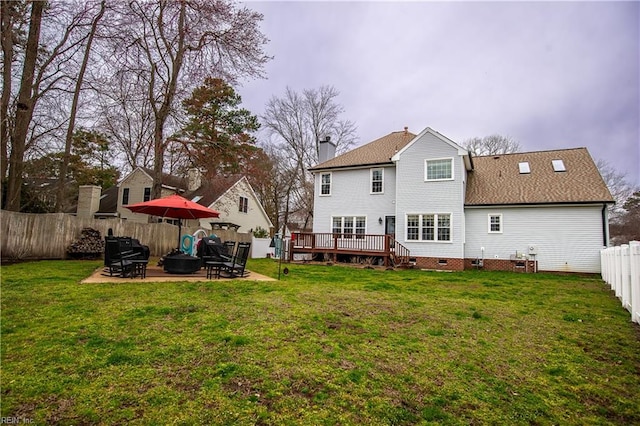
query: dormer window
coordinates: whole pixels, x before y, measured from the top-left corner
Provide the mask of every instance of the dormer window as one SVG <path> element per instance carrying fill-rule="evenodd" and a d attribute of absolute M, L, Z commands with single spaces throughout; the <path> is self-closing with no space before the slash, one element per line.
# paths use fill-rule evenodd
<path fill-rule="evenodd" d="M 529 174 L 530 172 L 530 167 L 528 162 L 520 162 L 519 165 L 519 170 L 520 174 Z"/>
<path fill-rule="evenodd" d="M 558 159 L 554 160 L 552 160 L 552 165 L 555 172 L 562 172 L 566 171 L 566 168 L 563 161 L 564 160 Z"/>

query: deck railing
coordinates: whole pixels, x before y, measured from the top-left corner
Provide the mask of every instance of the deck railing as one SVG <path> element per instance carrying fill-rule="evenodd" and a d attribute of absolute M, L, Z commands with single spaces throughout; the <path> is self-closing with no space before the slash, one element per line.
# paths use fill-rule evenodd
<path fill-rule="evenodd" d="M 334 255 L 339 254 L 349 254 L 367 256 L 380 256 L 384 258 L 386 265 L 390 261 L 395 264 L 408 263 L 409 259 L 409 250 L 396 241 L 391 235 L 368 234 L 315 233 L 305 233 L 301 232 L 292 234 L 292 253 L 325 253 Z"/>

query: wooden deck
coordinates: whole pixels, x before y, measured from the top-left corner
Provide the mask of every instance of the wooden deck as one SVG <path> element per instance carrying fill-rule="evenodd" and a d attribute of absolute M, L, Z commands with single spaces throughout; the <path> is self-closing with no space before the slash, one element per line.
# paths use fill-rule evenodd
<path fill-rule="evenodd" d="M 341 254 L 368 257 L 382 257 L 385 266 L 398 266 L 408 264 L 410 255 L 409 250 L 396 241 L 392 235 L 354 234 L 312 233 L 305 233 L 299 232 L 292 234 L 290 256 L 292 260 L 294 254 L 303 253 L 320 253 L 330 255 L 335 262 L 337 254 Z"/>

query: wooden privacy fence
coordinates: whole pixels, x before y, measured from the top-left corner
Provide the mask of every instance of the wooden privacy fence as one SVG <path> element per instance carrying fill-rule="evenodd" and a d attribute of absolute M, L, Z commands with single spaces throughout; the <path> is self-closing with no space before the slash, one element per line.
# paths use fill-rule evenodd
<path fill-rule="evenodd" d="M 112 219 L 84 219 L 64 213 L 36 214 L 11 212 L 2 210 L 0 214 L 0 254 L 3 259 L 18 260 L 47 259 L 63 259 L 67 257 L 66 252 L 69 245 L 80 237 L 83 228 L 87 227 L 99 230 L 103 238 L 111 227 L 115 236 L 128 236 L 138 239 L 141 243 L 149 246 L 151 256 L 162 256 L 177 246 L 178 238 L 177 226 L 165 223 L 137 223 L 116 218 Z M 251 234 L 238 233 L 234 231 L 217 229 L 212 232 L 219 236 L 223 241 L 230 240 L 251 242 Z M 182 234 L 193 234 L 198 228 L 190 226 L 182 226 Z"/>
<path fill-rule="evenodd" d="M 633 241 L 626 245 L 622 245 L 601 250 L 601 261 L 602 277 L 604 281 L 608 283 L 615 292 L 616 297 L 620 299 L 624 308 L 630 311 L 632 321 L 640 324 L 640 241 Z"/>

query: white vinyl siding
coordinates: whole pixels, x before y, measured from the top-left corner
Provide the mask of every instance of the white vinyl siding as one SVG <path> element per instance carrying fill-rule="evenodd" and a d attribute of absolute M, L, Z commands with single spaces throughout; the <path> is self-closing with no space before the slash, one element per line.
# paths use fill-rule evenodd
<path fill-rule="evenodd" d="M 528 247 L 532 245 L 537 247 L 538 253 L 535 258 L 538 262 L 538 270 L 595 273 L 600 272 L 600 250 L 604 244 L 602 232 L 602 205 L 585 206 L 575 205 L 571 206 L 527 206 L 495 208 L 466 208 L 466 235 L 465 258 L 477 258 L 482 256 L 481 247 L 485 247 L 484 256 L 488 259 L 508 259 L 517 253 L 528 254 Z M 502 214 L 502 234 L 487 233 L 487 214 Z"/>
<path fill-rule="evenodd" d="M 427 132 L 399 154 L 396 169 L 396 236 L 410 251 L 412 257 L 462 258 L 464 254 L 464 189 L 466 174 L 462 158 L 457 149 L 433 133 Z M 450 215 L 450 241 L 437 241 L 437 229 L 433 230 L 434 238 L 433 242 L 426 240 L 429 231 L 424 231 L 419 240 L 409 240 L 407 233 L 407 216 L 414 214 L 446 213 Z M 426 160 L 440 160 L 451 160 L 452 179 L 432 181 L 427 180 Z M 439 226 L 436 220 L 434 228 Z M 390 186 L 385 182 L 386 188 Z"/>
<path fill-rule="evenodd" d="M 325 172 L 315 174 L 315 184 L 318 189 L 314 195 L 313 232 L 320 233 L 332 232 L 332 217 L 353 216 L 365 216 L 369 219 L 367 223 L 367 234 L 384 234 L 384 221 L 380 224 L 377 219 L 395 215 L 395 169 L 391 167 L 384 167 L 384 193 L 371 196 L 371 168 L 365 168 L 353 170 L 341 170 L 332 172 L 332 183 L 331 196 L 321 196 L 319 192 L 321 175 Z"/>

